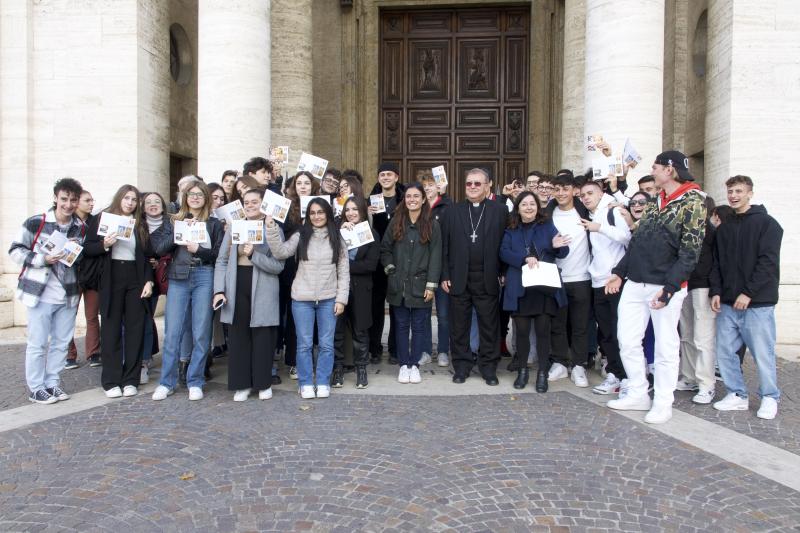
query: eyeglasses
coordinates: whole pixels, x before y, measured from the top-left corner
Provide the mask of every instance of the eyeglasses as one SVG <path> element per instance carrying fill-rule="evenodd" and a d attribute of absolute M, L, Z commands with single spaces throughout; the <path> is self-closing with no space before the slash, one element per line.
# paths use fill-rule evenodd
<path fill-rule="evenodd" d="M 629 205 L 634 206 L 638 205 L 639 206 L 644 206 L 647 204 L 647 200 L 642 199 L 640 200 L 631 200 L 629 203 Z"/>
<path fill-rule="evenodd" d="M 187 192 L 187 197 L 192 198 L 204 198 L 204 193 L 200 192 L 189 192 L 188 194 Z"/>
<path fill-rule="evenodd" d="M 485 184 L 481 181 L 468 181 L 466 182 L 465 183 L 466 187 L 481 187 Z"/>
<path fill-rule="evenodd" d="M 339 181 L 334 178 L 329 177 L 325 177 L 323 180 L 324 182 L 335 185 L 339 186 Z"/>
<path fill-rule="evenodd" d="M 321 210 L 317 210 L 313 211 L 309 211 L 309 215 L 312 216 L 323 216 L 325 215 L 325 211 Z"/>
<path fill-rule="evenodd" d="M 159 200 L 150 200 L 143 203 L 146 206 L 161 206 L 161 201 Z"/>
<path fill-rule="evenodd" d="M 538 190 L 543 191 L 551 191 L 555 188 L 554 187 L 547 185 L 539 185 L 537 188 Z"/>

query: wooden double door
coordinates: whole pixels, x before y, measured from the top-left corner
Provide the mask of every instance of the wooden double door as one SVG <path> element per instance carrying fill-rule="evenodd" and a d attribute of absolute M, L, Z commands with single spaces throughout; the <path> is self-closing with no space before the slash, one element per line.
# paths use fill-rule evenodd
<path fill-rule="evenodd" d="M 411 181 L 431 174 L 432 167 L 444 164 L 449 180 L 449 194 L 455 199 L 463 199 L 465 171 L 475 167 L 486 168 L 497 185 L 526 176 L 529 78 L 529 9 L 522 7 L 397 11 L 386 11 L 381 13 L 380 130 L 381 161 L 395 161 L 401 170 L 403 182 Z"/>

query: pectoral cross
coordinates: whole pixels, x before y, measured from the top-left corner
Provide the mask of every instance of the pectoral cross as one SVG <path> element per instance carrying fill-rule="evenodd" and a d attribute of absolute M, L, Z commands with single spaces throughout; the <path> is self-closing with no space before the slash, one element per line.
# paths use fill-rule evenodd
<path fill-rule="evenodd" d="M 477 235 L 475 231 L 473 231 L 473 232 L 470 236 L 473 244 L 476 243 Z"/>

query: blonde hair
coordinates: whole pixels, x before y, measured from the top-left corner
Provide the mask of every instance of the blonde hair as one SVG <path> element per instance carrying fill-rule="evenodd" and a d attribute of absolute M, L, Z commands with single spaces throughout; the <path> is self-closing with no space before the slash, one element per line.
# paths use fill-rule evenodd
<path fill-rule="evenodd" d="M 198 181 L 187 189 L 185 194 L 181 194 L 181 204 L 177 213 L 173 216 L 173 220 L 184 220 L 190 212 L 190 208 L 188 204 L 188 194 L 195 188 L 200 189 L 204 196 L 205 200 L 204 204 L 200 211 L 199 215 L 195 219 L 199 221 L 206 221 L 210 218 L 211 208 L 210 193 L 205 183 L 201 181 Z"/>

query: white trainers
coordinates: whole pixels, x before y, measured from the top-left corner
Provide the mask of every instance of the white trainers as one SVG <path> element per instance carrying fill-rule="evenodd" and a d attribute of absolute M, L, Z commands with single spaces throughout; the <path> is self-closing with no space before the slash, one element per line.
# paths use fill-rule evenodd
<path fill-rule="evenodd" d="M 698 391 L 699 387 L 697 383 L 692 382 L 684 378 L 677 381 L 675 390 L 680 391 Z"/>
<path fill-rule="evenodd" d="M 653 406 L 645 416 L 644 421 L 650 424 L 664 424 L 672 418 L 672 405 L 665 405 L 653 404 Z"/>
<path fill-rule="evenodd" d="M 141 369 L 140 376 L 140 384 L 145 384 L 149 383 L 149 368 L 145 365 L 143 365 Z"/>
<path fill-rule="evenodd" d="M 620 391 L 620 380 L 612 373 L 608 373 L 604 381 L 600 384 L 596 386 L 591 391 L 596 394 L 605 395 L 611 394 Z"/>
<path fill-rule="evenodd" d="M 583 388 L 590 386 L 587 378 L 585 369 L 579 365 L 575 365 L 572 370 L 571 375 L 571 379 L 576 386 Z"/>
<path fill-rule="evenodd" d="M 627 378 L 620 381 L 620 385 L 618 395 L 618 399 L 623 399 L 629 392 L 629 382 Z"/>
<path fill-rule="evenodd" d="M 316 398 L 328 398 L 330 395 L 330 387 L 326 385 L 318 385 L 316 391 Z"/>
<path fill-rule="evenodd" d="M 123 394 L 121 389 L 118 386 L 104 391 L 106 397 L 111 398 L 118 398 L 122 397 Z"/>
<path fill-rule="evenodd" d="M 408 384 L 410 381 L 410 371 L 407 365 L 402 365 L 399 370 L 398 377 L 398 383 Z"/>
<path fill-rule="evenodd" d="M 136 386 L 130 385 L 128 385 L 123 388 L 122 392 L 122 396 L 125 397 L 133 397 L 137 395 L 138 394 L 138 390 Z"/>
<path fill-rule="evenodd" d="M 233 400 L 233 401 L 238 402 L 243 402 L 247 400 L 250 394 L 250 389 L 244 389 L 240 390 L 237 390 L 234 395 Z"/>
<path fill-rule="evenodd" d="M 262 400 L 268 400 L 272 398 L 273 396 L 273 392 L 271 388 L 267 388 L 269 389 L 264 389 L 259 391 L 259 399 Z"/>
<path fill-rule="evenodd" d="M 757 417 L 763 419 L 767 420 L 771 420 L 775 418 L 777 414 L 778 410 L 778 402 L 774 398 L 768 397 L 763 397 L 761 401 L 760 407 L 757 412 Z"/>
<path fill-rule="evenodd" d="M 440 367 L 448 367 L 449 365 L 449 358 L 447 352 L 442 352 L 444 353 L 439 353 L 437 356 L 437 365 Z"/>
<path fill-rule="evenodd" d="M 432 359 L 430 354 L 426 352 L 423 352 L 421 356 L 418 365 L 423 365 L 431 363 Z"/>
<path fill-rule="evenodd" d="M 421 383 L 422 380 L 418 366 L 411 366 L 409 372 L 409 383 L 416 384 Z"/>
<path fill-rule="evenodd" d="M 712 402 L 715 395 L 715 390 L 699 390 L 692 398 L 693 403 L 706 405 Z"/>
<path fill-rule="evenodd" d="M 612 409 L 619 410 L 632 410 L 649 411 L 652 407 L 652 399 L 647 395 L 639 397 L 632 396 L 628 393 L 623 397 L 608 402 L 607 406 Z"/>
<path fill-rule="evenodd" d="M 202 388 L 198 387 L 189 387 L 189 400 L 194 401 L 203 400 L 204 394 Z"/>
<path fill-rule="evenodd" d="M 165 399 L 174 393 L 174 390 L 162 385 L 158 385 L 154 392 L 153 391 L 152 400 L 156 401 L 160 401 Z"/>
<path fill-rule="evenodd" d="M 300 387 L 300 394 L 302 399 L 313 399 L 316 397 L 314 387 L 311 385 L 304 385 Z"/>
<path fill-rule="evenodd" d="M 289 375 L 290 379 L 296 380 L 298 379 L 297 370 L 295 366 L 291 366 L 289 369 Z"/>
<path fill-rule="evenodd" d="M 721 411 L 731 411 L 748 410 L 749 406 L 749 402 L 747 398 L 741 398 L 735 393 L 728 393 L 723 399 L 713 404 L 714 408 Z"/>
<path fill-rule="evenodd" d="M 548 381 L 555 381 L 560 379 L 567 378 L 569 374 L 567 368 L 563 365 L 556 362 L 552 364 L 552 365 L 548 373 Z"/>

